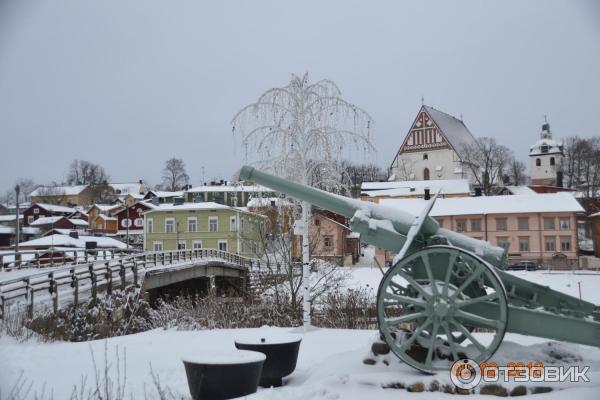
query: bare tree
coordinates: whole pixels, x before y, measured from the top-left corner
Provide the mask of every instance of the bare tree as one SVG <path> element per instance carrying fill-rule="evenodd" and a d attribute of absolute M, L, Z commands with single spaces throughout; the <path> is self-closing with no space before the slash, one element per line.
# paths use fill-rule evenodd
<path fill-rule="evenodd" d="M 386 172 L 380 167 L 374 164 L 364 164 L 354 163 L 350 161 L 344 160 L 341 164 L 342 177 L 341 178 L 344 186 L 350 188 L 353 196 L 356 197 L 360 194 L 360 189 L 363 182 L 375 182 L 384 181 L 388 178 Z"/>
<path fill-rule="evenodd" d="M 75 159 L 70 165 L 67 176 L 67 185 L 96 185 L 106 183 L 110 178 L 102 166 L 88 161 Z"/>
<path fill-rule="evenodd" d="M 165 162 L 165 166 L 162 172 L 162 184 L 161 186 L 163 190 L 171 191 L 175 191 L 180 190 L 189 183 L 189 177 L 186 172 L 184 160 L 177 158 L 171 158 Z"/>
<path fill-rule="evenodd" d="M 564 145 L 564 156 L 563 167 L 566 186 L 580 191 L 587 197 L 593 197 L 597 195 L 600 189 L 600 138 L 596 137 L 585 139 L 577 137 L 570 137 L 565 140 Z"/>
<path fill-rule="evenodd" d="M 508 161 L 507 166 L 505 172 L 505 183 L 517 186 L 524 185 L 530 180 L 526 173 L 526 168 L 525 164 L 521 161 L 513 157 Z"/>
<path fill-rule="evenodd" d="M 465 145 L 461 153 L 462 157 L 462 164 L 471 171 L 477 184 L 482 188 L 483 193 L 487 195 L 491 194 L 494 187 L 500 183 L 508 163 L 513 157 L 512 152 L 506 147 L 497 143 L 494 138 L 483 137 L 478 139 L 476 143 Z"/>
<path fill-rule="evenodd" d="M 414 170 L 414 163 L 410 160 L 399 157 L 398 160 L 398 165 L 393 176 L 393 180 L 402 181 L 406 181 L 413 180 L 415 171 Z"/>
<path fill-rule="evenodd" d="M 357 152 L 363 154 L 374 152 L 374 148 L 370 140 L 370 133 L 372 118 L 366 111 L 342 98 L 340 88 L 331 80 L 321 80 L 311 84 L 307 73 L 302 78 L 293 74 L 288 86 L 270 89 L 260 95 L 257 101 L 241 109 L 232 120 L 232 128 L 234 135 L 239 135 L 245 152 L 246 161 L 289 180 L 329 190 L 339 191 L 342 185 L 340 163 L 343 158 L 356 158 Z M 308 232 L 303 233 L 303 313 L 304 326 L 310 325 L 309 282 L 309 267 L 310 261 Z M 302 219 L 304 226 L 308 226 L 310 207 L 305 202 L 302 206 Z"/>

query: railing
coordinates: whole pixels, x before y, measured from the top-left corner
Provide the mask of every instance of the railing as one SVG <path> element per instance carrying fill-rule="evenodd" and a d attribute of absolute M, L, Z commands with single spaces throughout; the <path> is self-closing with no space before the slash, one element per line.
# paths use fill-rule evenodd
<path fill-rule="evenodd" d="M 16 252 L 0 252 L 0 270 L 18 268 L 30 268 L 51 267 L 63 265 L 74 265 L 87 263 L 100 260 L 110 260 L 122 257 L 127 254 L 139 253 L 139 250 L 128 250 L 115 248 L 89 249 L 80 249 L 66 250 L 50 248 L 43 250 L 28 250 Z"/>
<path fill-rule="evenodd" d="M 4 318 L 8 303 L 16 299 L 24 298 L 28 315 L 33 316 L 35 299 L 46 300 L 51 300 L 53 311 L 57 311 L 59 307 L 59 293 L 61 298 L 70 295 L 71 303 L 78 304 L 83 291 L 89 291 L 91 297 L 96 298 L 99 286 L 104 286 L 107 293 L 111 293 L 114 287 L 125 289 L 129 281 L 139 287 L 139 273 L 150 268 L 190 262 L 201 259 L 218 259 L 248 269 L 256 265 L 260 267 L 258 260 L 215 249 L 195 249 L 160 252 L 145 252 L 118 258 L 92 262 L 59 268 L 44 272 L 39 272 L 26 276 L 0 281 L 0 319 Z M 67 286 L 72 290 L 59 290 Z M 49 294 L 38 294 L 45 291 Z"/>

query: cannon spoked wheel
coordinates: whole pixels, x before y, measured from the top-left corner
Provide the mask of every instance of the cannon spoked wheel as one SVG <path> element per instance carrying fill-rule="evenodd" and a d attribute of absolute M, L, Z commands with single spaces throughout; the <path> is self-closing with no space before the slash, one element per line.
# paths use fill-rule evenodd
<path fill-rule="evenodd" d="M 505 333 L 508 317 L 508 310 L 506 292 L 501 280 L 492 266 L 472 253 L 452 246 L 430 246 L 408 255 L 387 271 L 379 286 L 377 301 L 378 320 L 381 333 L 394 354 L 414 368 L 430 373 L 439 370 L 448 370 L 454 361 L 465 358 L 469 358 L 479 363 L 484 362 L 492 356 L 502 341 Z M 492 334 L 492 340 L 484 342 L 471 333 L 479 330 Z M 488 313 L 490 309 L 494 310 L 493 316 Z"/>

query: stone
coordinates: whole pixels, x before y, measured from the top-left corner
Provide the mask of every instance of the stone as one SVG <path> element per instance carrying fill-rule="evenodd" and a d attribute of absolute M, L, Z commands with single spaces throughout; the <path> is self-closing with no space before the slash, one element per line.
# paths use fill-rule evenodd
<path fill-rule="evenodd" d="M 410 392 L 424 392 L 425 390 L 425 386 L 423 383 L 419 382 L 417 383 L 411 384 L 411 385 L 407 387 L 407 391 Z"/>
<path fill-rule="evenodd" d="M 482 386 L 479 393 L 482 395 L 493 395 L 503 397 L 507 397 L 508 393 L 507 389 L 500 385 L 491 384 L 489 385 Z"/>
<path fill-rule="evenodd" d="M 363 360 L 363 363 L 367 365 L 375 365 L 377 361 L 372 358 L 367 358 Z"/>
<path fill-rule="evenodd" d="M 435 392 L 440 391 L 440 384 L 437 380 L 433 380 L 435 381 L 430 382 L 428 390 L 431 392 Z"/>
<path fill-rule="evenodd" d="M 539 386 L 538 387 L 534 387 L 532 390 L 532 394 L 538 394 L 551 392 L 553 390 L 551 387 Z"/>
<path fill-rule="evenodd" d="M 448 384 L 444 384 L 441 389 L 445 393 L 450 394 L 454 393 L 454 389 L 452 385 Z"/>
<path fill-rule="evenodd" d="M 372 352 L 376 355 L 384 355 L 389 353 L 390 352 L 390 348 L 387 343 L 381 342 L 378 341 L 373 343 L 371 348 Z"/>
<path fill-rule="evenodd" d="M 405 385 L 399 382 L 395 382 L 397 383 L 393 383 L 382 385 L 383 390 L 384 389 L 405 389 Z"/>
<path fill-rule="evenodd" d="M 527 393 L 527 389 L 525 386 L 521 385 L 520 385 L 513 388 L 510 393 L 510 396 L 519 396 L 526 395 Z"/>

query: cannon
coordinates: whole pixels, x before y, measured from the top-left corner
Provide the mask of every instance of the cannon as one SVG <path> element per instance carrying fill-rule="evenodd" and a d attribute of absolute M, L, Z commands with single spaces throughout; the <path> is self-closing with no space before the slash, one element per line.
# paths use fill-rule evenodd
<path fill-rule="evenodd" d="M 377 317 L 381 335 L 394 354 L 404 362 L 421 371 L 429 373 L 450 368 L 455 361 L 468 358 L 478 363 L 486 362 L 499 347 L 506 332 L 521 334 L 600 347 L 600 314 L 594 304 L 518 277 L 504 271 L 507 253 L 505 249 L 443 228 L 429 215 L 438 195 L 432 198 L 420 215 L 416 216 L 398 209 L 336 195 L 308 186 L 299 184 L 244 166 L 240 172 L 240 178 L 258 183 L 308 204 L 346 216 L 353 231 L 360 233 L 362 241 L 397 254 L 392 265 L 383 276 L 377 294 Z M 473 333 L 487 332 L 485 339 Z"/>

